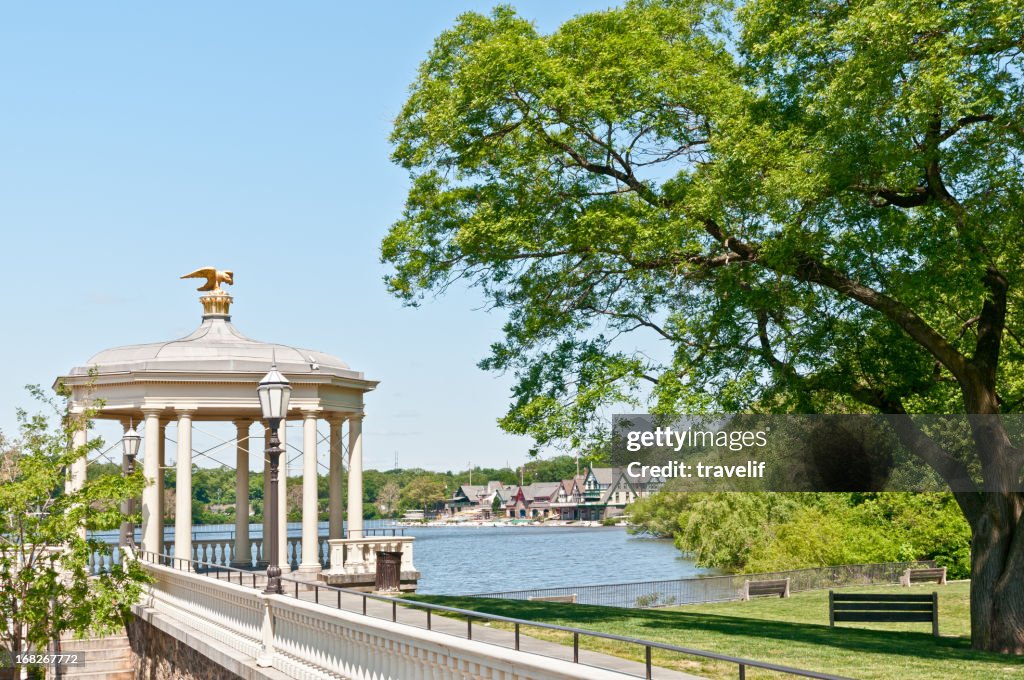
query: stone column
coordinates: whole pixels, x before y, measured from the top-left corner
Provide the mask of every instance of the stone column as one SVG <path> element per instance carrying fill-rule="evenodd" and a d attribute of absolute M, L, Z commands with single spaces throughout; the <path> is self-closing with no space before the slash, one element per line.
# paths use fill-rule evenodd
<path fill-rule="evenodd" d="M 231 566 L 238 568 L 251 568 L 252 564 L 249 531 L 249 432 L 251 423 L 248 419 L 235 421 L 236 429 L 236 505 L 234 559 Z"/>
<path fill-rule="evenodd" d="M 362 451 L 362 422 L 363 414 L 354 414 L 348 418 L 349 428 L 349 453 L 347 538 L 364 538 L 363 524 Z"/>
<path fill-rule="evenodd" d="M 87 475 L 88 455 L 84 453 L 72 462 L 66 482 L 66 490 L 72 493 L 80 490 L 84 487 Z M 85 446 L 88 442 L 88 422 L 82 410 L 76 409 L 76 415 L 78 422 L 72 438 L 72 445 L 77 449 Z M 77 533 L 82 539 L 86 538 L 87 532 L 84 524 L 78 528 Z"/>
<path fill-rule="evenodd" d="M 162 524 L 160 512 L 161 503 L 159 498 L 160 490 L 156 479 L 162 474 L 159 468 L 162 430 L 159 417 L 160 411 L 156 409 L 143 409 L 144 424 L 144 454 L 143 471 L 146 482 L 142 494 L 142 550 L 156 553 L 160 553 L 162 546 Z"/>
<path fill-rule="evenodd" d="M 164 537 L 164 520 L 166 513 L 165 486 L 166 464 L 166 430 L 167 422 L 161 420 L 158 427 L 159 437 L 158 447 L 159 451 L 158 462 L 158 470 L 156 478 L 158 508 L 155 518 L 157 526 L 157 546 L 156 551 L 160 554 L 165 554 Z"/>
<path fill-rule="evenodd" d="M 84 487 L 87 471 L 87 454 L 75 459 L 72 463 L 69 470 L 65 485 L 66 490 L 70 492 L 78 491 Z M 73 433 L 72 444 L 76 449 L 86 445 L 88 441 L 88 422 L 84 415 L 84 410 L 75 406 L 72 410 L 72 415 L 76 420 L 76 428 Z"/>
<path fill-rule="evenodd" d="M 270 462 L 266 452 L 266 447 L 270 437 L 270 430 L 263 424 L 263 447 L 262 451 L 263 467 L 263 501 L 262 544 L 261 559 L 257 561 L 256 569 L 265 569 L 269 564 L 269 534 L 270 514 L 272 510 L 268 505 L 270 494 Z"/>
<path fill-rule="evenodd" d="M 176 475 L 175 543 L 174 557 L 183 560 L 192 560 L 192 469 L 192 410 L 179 410 L 178 416 Z"/>
<path fill-rule="evenodd" d="M 318 413 L 310 411 L 303 412 L 303 469 L 301 562 L 299 566 L 299 572 L 317 574 L 321 569 L 318 540 L 318 496 L 317 429 Z"/>
<path fill-rule="evenodd" d="M 287 480 L 289 452 L 287 444 L 287 420 L 282 420 L 279 431 L 280 445 L 283 451 L 280 462 L 280 469 L 278 485 L 278 506 L 279 520 L 278 525 L 279 535 L 278 546 L 279 550 L 278 563 L 282 569 L 283 573 L 288 573 L 290 569 L 287 557 L 288 528 L 287 507 Z"/>
<path fill-rule="evenodd" d="M 343 539 L 343 510 L 341 500 L 342 462 L 342 420 L 334 418 L 329 421 L 330 428 L 329 449 L 329 539 Z"/>

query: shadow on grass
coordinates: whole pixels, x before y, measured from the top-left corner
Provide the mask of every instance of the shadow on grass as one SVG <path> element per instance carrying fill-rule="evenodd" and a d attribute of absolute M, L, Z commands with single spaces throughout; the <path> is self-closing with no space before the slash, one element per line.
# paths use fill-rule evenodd
<path fill-rule="evenodd" d="M 415 595 L 409 599 L 526 620 L 564 625 L 653 640 L 701 649 L 700 645 L 688 643 L 681 635 L 687 630 L 699 630 L 735 638 L 738 643 L 744 638 L 770 639 L 815 645 L 856 652 L 884 654 L 933 660 L 953 659 L 993 662 L 1004 664 L 1024 664 L 1024 659 L 972 650 L 967 638 L 935 637 L 930 634 L 906 631 L 884 631 L 759 619 L 673 610 L 628 609 L 590 605 L 549 603 L 470 597 Z M 708 648 L 704 650 L 744 656 L 734 650 Z"/>

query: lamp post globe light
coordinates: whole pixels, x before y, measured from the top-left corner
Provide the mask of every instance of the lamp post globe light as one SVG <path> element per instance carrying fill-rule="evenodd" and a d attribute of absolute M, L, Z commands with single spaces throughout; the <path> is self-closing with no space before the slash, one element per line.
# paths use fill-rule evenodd
<path fill-rule="evenodd" d="M 282 452 L 278 435 L 278 428 L 281 421 L 287 414 L 289 398 L 292 389 L 289 382 L 277 369 L 275 360 L 270 370 L 260 382 L 257 390 L 263 418 L 266 422 L 270 434 L 264 448 L 270 464 L 269 498 L 264 503 L 265 514 L 269 504 L 269 562 L 267 570 L 267 584 L 264 592 L 270 594 L 279 594 L 283 592 L 280 578 L 282 571 L 278 563 L 278 481 L 280 456 Z"/>
<path fill-rule="evenodd" d="M 125 471 L 127 475 L 132 475 L 135 470 L 135 464 L 140 445 L 141 438 L 132 425 L 129 428 L 124 434 L 122 440 L 122 445 L 124 457 L 127 462 Z M 134 547 L 134 524 L 130 519 L 127 523 L 125 537 L 127 546 Z M 131 515 L 135 512 L 134 499 L 127 501 L 127 514 Z"/>

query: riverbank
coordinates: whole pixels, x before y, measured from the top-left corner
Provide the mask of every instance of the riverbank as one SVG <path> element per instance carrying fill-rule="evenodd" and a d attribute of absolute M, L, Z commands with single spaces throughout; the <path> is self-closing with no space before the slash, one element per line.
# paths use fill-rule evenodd
<path fill-rule="evenodd" d="M 502 519 L 496 520 L 469 520 L 447 519 L 445 520 L 396 520 L 394 525 L 406 528 L 425 527 L 543 527 L 578 528 L 627 527 L 628 523 L 624 521 L 609 523 L 598 521 L 589 521 L 577 520 L 573 521 L 553 520 Z"/>

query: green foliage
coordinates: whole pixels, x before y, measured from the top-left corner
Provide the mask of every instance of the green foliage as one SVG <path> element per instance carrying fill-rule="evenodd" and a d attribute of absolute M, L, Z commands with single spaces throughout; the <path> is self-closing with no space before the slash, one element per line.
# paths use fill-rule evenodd
<path fill-rule="evenodd" d="M 208 468 L 202 469 L 194 466 L 193 473 L 193 498 L 205 503 L 222 504 L 235 503 L 235 470 L 227 467 Z"/>
<path fill-rule="evenodd" d="M 422 509 L 426 511 L 432 510 L 445 499 L 445 487 L 442 481 L 430 476 L 418 476 L 402 489 L 401 494 L 402 506 L 407 509 Z"/>
<path fill-rule="evenodd" d="M 551 482 L 574 478 L 577 473 L 576 458 L 567 454 L 546 459 L 537 459 L 528 463 L 524 475 L 524 480 L 527 484 L 535 482 Z"/>
<path fill-rule="evenodd" d="M 121 625 L 131 606 L 140 596 L 147 576 L 135 560 L 125 560 L 99 576 L 89 575 L 88 561 L 92 552 L 109 555 L 109 545 L 85 538 L 85 530 L 115 530 L 127 518 L 118 510 L 122 501 L 139 495 L 144 482 L 140 471 L 125 477 L 117 465 L 98 467 L 75 492 L 65 488 L 67 470 L 104 446 L 101 440 L 94 439 L 82 446 L 73 446 L 73 435 L 93 414 L 68 415 L 65 404 L 45 398 L 59 415 L 55 423 L 45 416 L 19 411 L 20 437 L 12 442 L 0 437 L 0 645 L 13 654 L 30 648 L 40 650 L 63 633 L 105 633 Z M 31 389 L 37 397 L 44 398 L 40 389 Z"/>
<path fill-rule="evenodd" d="M 635 530 L 673 537 L 677 546 L 700 565 L 735 571 L 760 572 L 833 565 L 935 559 L 938 565 L 947 567 L 950 578 L 966 578 L 970 572 L 970 530 L 951 494 L 876 493 L 872 494 L 846 493 L 814 494 L 782 493 L 691 493 L 663 492 L 630 504 L 629 513 Z"/>
<path fill-rule="evenodd" d="M 376 506 L 382 517 L 394 517 L 397 511 L 400 503 L 400 488 L 395 481 L 389 480 L 380 490 L 376 497 Z"/>

